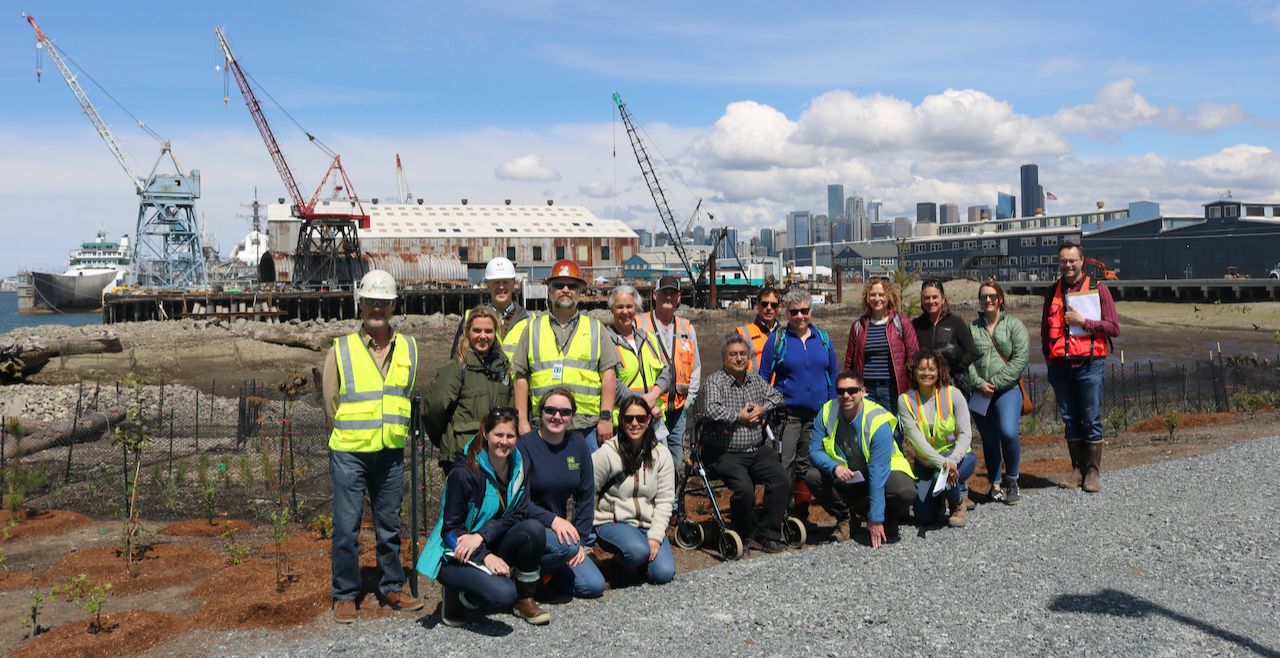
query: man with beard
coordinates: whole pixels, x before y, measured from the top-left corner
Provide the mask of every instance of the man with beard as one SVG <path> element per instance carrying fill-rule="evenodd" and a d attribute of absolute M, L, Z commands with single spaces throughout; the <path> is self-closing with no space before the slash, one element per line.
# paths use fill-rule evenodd
<path fill-rule="evenodd" d="M 530 409 L 538 409 L 542 397 L 553 388 L 565 388 L 573 393 L 577 409 L 569 429 L 584 436 L 590 446 L 598 446 L 612 437 L 614 427 L 612 417 L 616 394 L 616 367 L 621 362 L 618 353 L 607 338 L 605 329 L 600 322 L 577 310 L 578 297 L 586 283 L 576 262 L 564 259 L 555 263 L 546 282 L 551 303 L 551 312 L 538 314 L 521 337 L 513 352 L 512 362 L 515 373 L 515 402 L 518 415 L 518 433 L 523 436 L 531 430 Z"/>

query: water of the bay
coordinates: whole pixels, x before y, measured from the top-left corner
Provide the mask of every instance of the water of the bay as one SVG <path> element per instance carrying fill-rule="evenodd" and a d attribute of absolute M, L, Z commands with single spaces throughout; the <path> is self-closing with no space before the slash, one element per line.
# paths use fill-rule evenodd
<path fill-rule="evenodd" d="M 50 324 L 58 324 L 79 326 L 101 323 L 101 312 L 75 313 L 54 313 L 23 315 L 17 313 L 17 294 L 10 292 L 0 293 L 0 335 L 6 334 L 16 328 Z"/>

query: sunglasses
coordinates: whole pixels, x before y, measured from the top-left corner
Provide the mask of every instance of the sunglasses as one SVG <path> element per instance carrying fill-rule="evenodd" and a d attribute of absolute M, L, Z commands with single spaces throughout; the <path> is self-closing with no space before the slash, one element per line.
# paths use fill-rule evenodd
<path fill-rule="evenodd" d="M 558 416 L 567 418 L 572 416 L 575 411 L 571 408 L 546 406 L 542 411 L 543 414 L 549 416 Z"/>
<path fill-rule="evenodd" d="M 837 388 L 836 391 L 838 395 L 847 395 L 851 396 L 857 394 L 863 390 L 863 387 L 856 387 L 847 387 Z"/>
<path fill-rule="evenodd" d="M 776 309 L 780 307 L 780 302 L 775 302 L 761 301 L 758 305 L 763 308 L 770 309 Z"/>
<path fill-rule="evenodd" d="M 513 407 L 496 407 L 491 409 L 490 413 L 496 418 L 508 418 L 512 419 L 517 418 L 517 410 Z"/>
<path fill-rule="evenodd" d="M 581 286 L 580 284 L 572 282 L 555 282 L 549 285 L 554 290 L 565 289 L 576 292 L 580 290 Z"/>
<path fill-rule="evenodd" d="M 647 424 L 651 417 L 647 414 L 626 414 L 621 417 L 625 424 Z"/>
<path fill-rule="evenodd" d="M 977 298 L 981 301 L 987 301 L 998 300 L 998 294 L 979 294 Z"/>
<path fill-rule="evenodd" d="M 800 315 L 810 315 L 811 311 L 811 308 L 796 308 L 792 309 L 788 309 L 788 313 L 793 317 Z"/>
<path fill-rule="evenodd" d="M 393 304 L 394 300 L 363 298 L 362 297 L 361 302 L 366 305 L 375 308 L 380 308 L 387 307 Z"/>

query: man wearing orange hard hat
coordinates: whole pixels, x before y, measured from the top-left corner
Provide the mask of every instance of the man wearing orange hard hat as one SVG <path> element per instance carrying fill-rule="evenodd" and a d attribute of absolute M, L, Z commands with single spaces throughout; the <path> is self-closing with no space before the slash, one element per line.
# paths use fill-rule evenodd
<path fill-rule="evenodd" d="M 621 362 L 618 353 L 612 346 L 601 323 L 578 310 L 578 298 L 587 283 L 577 263 L 564 258 L 554 264 L 546 281 L 550 312 L 537 314 L 514 349 L 512 363 L 516 375 L 515 394 L 519 433 L 523 435 L 531 431 L 530 409 L 537 409 L 543 395 L 554 388 L 568 388 L 574 395 L 577 410 L 569 428 L 586 437 L 593 449 L 613 436 L 612 414 L 616 397 L 616 367 Z"/>

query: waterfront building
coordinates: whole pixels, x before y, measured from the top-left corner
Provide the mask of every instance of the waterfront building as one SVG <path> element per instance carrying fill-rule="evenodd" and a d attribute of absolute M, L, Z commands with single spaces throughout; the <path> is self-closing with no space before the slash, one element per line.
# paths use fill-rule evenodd
<path fill-rule="evenodd" d="M 877 240 L 866 242 L 857 242 L 846 245 L 839 249 L 834 259 L 834 264 L 840 267 L 847 278 L 851 278 L 855 273 L 864 280 L 870 276 L 888 276 L 897 268 L 898 252 L 896 244 L 890 240 Z"/>

